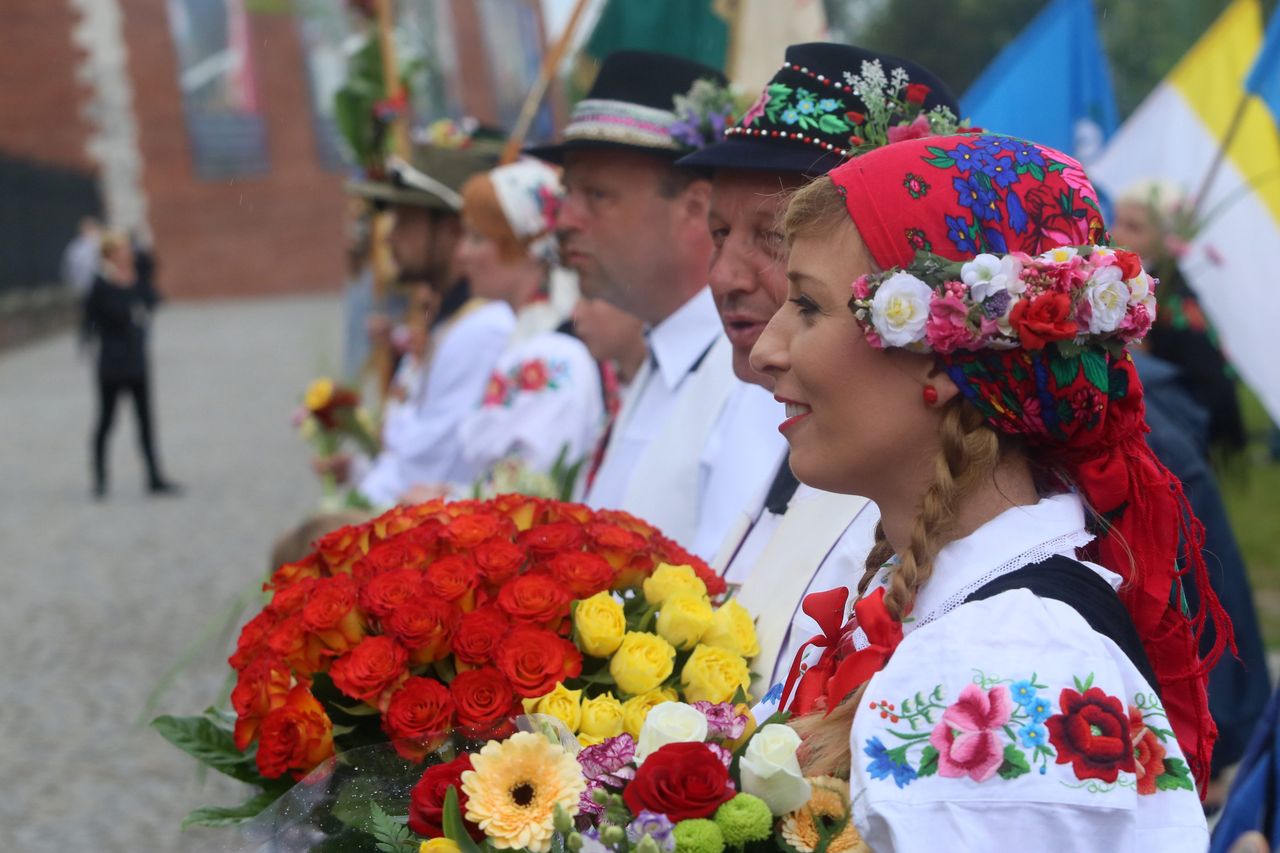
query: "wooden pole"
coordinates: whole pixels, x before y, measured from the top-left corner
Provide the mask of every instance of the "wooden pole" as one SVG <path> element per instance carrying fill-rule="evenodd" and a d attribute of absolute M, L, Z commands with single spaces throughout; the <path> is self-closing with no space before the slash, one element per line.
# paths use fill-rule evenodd
<path fill-rule="evenodd" d="M 1216 151 L 1210 166 L 1201 184 L 1193 198 L 1192 211 L 1193 220 L 1207 200 L 1208 194 L 1242 122 L 1250 95 L 1249 91 L 1244 91 L 1241 95 L 1224 136 Z"/>
<path fill-rule="evenodd" d="M 577 0 L 566 27 L 551 50 L 545 53 L 538 77 L 524 101 L 516 123 L 502 153 L 501 162 L 505 164 L 517 159 L 523 146 L 524 142 L 548 88 L 558 71 L 562 60 L 571 42 L 585 11 L 591 0 Z"/>

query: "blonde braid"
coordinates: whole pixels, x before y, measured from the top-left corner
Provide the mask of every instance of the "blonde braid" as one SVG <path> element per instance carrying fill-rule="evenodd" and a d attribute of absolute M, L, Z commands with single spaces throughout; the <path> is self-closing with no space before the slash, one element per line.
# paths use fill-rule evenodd
<path fill-rule="evenodd" d="M 911 610 L 918 592 L 931 575 L 936 554 L 952 537 L 957 508 L 974 483 L 993 476 L 1000 459 L 1000 442 L 996 433 L 986 426 L 980 411 L 957 398 L 945 411 L 940 429 L 941 448 L 935 461 L 934 478 L 923 497 L 912 529 L 908 548 L 891 575 L 884 603 L 892 616 L 899 621 Z M 851 764 L 849 731 L 865 688 L 865 682 L 828 715 L 823 708 L 791 722 L 804 740 L 802 759 L 806 775 L 847 775 Z M 894 554 L 881 525 L 877 525 L 875 541 L 857 589 L 863 595 L 879 568 Z"/>

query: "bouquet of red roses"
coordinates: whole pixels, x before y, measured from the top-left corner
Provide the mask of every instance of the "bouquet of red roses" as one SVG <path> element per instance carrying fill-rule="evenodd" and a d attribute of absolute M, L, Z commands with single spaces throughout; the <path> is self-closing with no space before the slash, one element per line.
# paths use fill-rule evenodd
<path fill-rule="evenodd" d="M 244 626 L 230 662 L 237 675 L 231 698 L 235 723 L 222 714 L 156 720 L 160 733 L 208 765 L 262 788 L 261 794 L 237 808 L 201 810 L 187 821 L 222 824 L 250 818 L 323 761 L 337 753 L 389 740 L 406 764 L 421 763 L 452 735 L 475 741 L 511 735 L 511 719 L 527 710 L 557 716 L 585 744 L 639 730 L 652 706 L 677 699 L 743 702 L 749 679 L 747 658 L 757 652 L 751 617 L 736 602 L 722 602 L 726 584 L 703 563 L 648 524 L 625 513 L 509 494 L 487 501 L 432 502 L 395 508 L 366 523 L 342 528 L 323 537 L 305 559 L 279 567 L 264 588 L 271 596 L 264 609 Z"/>

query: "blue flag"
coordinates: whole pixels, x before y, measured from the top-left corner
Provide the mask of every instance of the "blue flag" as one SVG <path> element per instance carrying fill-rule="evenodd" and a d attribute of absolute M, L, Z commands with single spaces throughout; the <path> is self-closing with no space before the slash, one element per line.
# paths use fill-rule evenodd
<path fill-rule="evenodd" d="M 1276 121 L 1280 124 L 1280 10 L 1274 12 L 1268 25 L 1263 43 L 1245 84 L 1246 90 L 1259 96 L 1268 107 Z"/>
<path fill-rule="evenodd" d="M 984 129 L 1025 138 L 1050 145 L 1085 162 L 1101 151 L 1102 143 L 1116 130 L 1118 120 L 1108 63 L 1099 38 L 1091 0 L 1053 0 L 986 68 L 962 99 L 962 115 Z"/>

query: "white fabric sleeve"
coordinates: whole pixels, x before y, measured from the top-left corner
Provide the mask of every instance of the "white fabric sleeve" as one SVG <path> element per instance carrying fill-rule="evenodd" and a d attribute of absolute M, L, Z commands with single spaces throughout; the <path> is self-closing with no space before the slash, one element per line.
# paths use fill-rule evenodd
<path fill-rule="evenodd" d="M 1188 767 L 1154 691 L 1113 641 L 1093 632 L 1076 610 L 1061 602 L 1038 598 L 1026 590 L 1016 590 L 965 605 L 908 634 L 883 670 L 870 680 L 857 710 L 851 733 L 853 816 L 868 845 L 876 851 L 999 850 L 1011 845 L 1059 851 L 1205 851 L 1208 843 L 1207 827 Z"/>

